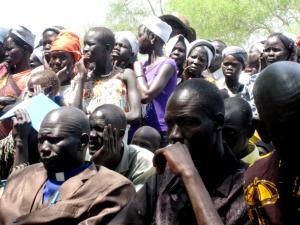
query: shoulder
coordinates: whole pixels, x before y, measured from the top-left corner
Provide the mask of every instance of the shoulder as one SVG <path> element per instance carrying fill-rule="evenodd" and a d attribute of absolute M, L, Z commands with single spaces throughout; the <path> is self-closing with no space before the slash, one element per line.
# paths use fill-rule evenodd
<path fill-rule="evenodd" d="M 278 155 L 276 151 L 274 151 L 270 153 L 263 156 L 252 164 L 252 166 L 251 164 L 247 170 L 246 170 L 244 178 L 245 186 L 246 186 L 253 182 L 254 179 L 261 179 L 269 177 L 269 173 L 273 173 L 274 170 L 275 172 L 276 164 L 278 167 L 279 159 Z"/>
<path fill-rule="evenodd" d="M 42 163 L 37 163 L 35 164 L 29 165 L 24 168 L 16 169 L 14 171 L 9 177 L 9 179 L 18 177 L 20 178 L 27 179 L 27 178 L 23 176 L 32 175 L 33 170 L 35 172 L 44 172 L 45 170 L 45 169 Z"/>

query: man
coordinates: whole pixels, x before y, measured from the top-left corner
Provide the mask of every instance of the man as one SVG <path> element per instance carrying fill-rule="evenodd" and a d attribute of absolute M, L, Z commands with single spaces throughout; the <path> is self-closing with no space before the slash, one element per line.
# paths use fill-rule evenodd
<path fill-rule="evenodd" d="M 139 146 L 147 149 L 154 153 L 159 148 L 161 141 L 161 137 L 158 131 L 155 129 L 151 127 L 147 126 L 142 126 L 135 132 L 133 137 L 131 141 L 131 144 Z"/>
<path fill-rule="evenodd" d="M 280 225 L 285 224 L 294 225 L 299 224 L 300 218 L 300 182 L 299 177 L 300 173 L 299 160 L 300 156 L 299 147 L 299 136 L 297 131 L 300 125 L 300 75 L 300 65 L 294 62 L 278 62 L 270 65 L 263 71 L 257 79 L 254 89 L 254 98 L 260 117 L 266 128 L 275 150 L 252 165 L 245 174 L 245 193 L 250 219 L 255 224 L 276 224 Z"/>
<path fill-rule="evenodd" d="M 246 101 L 241 98 L 237 97 L 232 97 L 224 100 L 225 110 L 225 122 L 223 130 L 223 136 L 226 142 L 229 146 L 237 158 L 248 164 L 251 164 L 259 158 L 260 154 L 259 150 L 254 143 L 249 142 L 249 138 L 253 137 L 254 131 L 254 127 L 252 123 L 252 113 L 250 105 Z"/>
<path fill-rule="evenodd" d="M 126 128 L 126 118 L 124 113 L 121 108 L 111 104 L 104 104 L 94 110 L 90 117 L 90 123 L 91 129 L 90 136 L 89 151 L 92 156 L 92 161 L 97 165 L 102 165 L 121 174 L 133 182 L 137 191 L 141 188 L 154 171 L 152 161 L 154 154 L 147 150 L 134 145 L 127 145 L 123 140 Z"/>
<path fill-rule="evenodd" d="M 137 194 L 135 198 L 110 224 L 170 224 L 174 225 L 189 224 L 223 224 L 246 224 L 247 218 L 242 187 L 243 167 L 235 158 L 227 147 L 223 145 L 222 134 L 222 128 L 224 121 L 224 106 L 222 96 L 214 85 L 202 79 L 195 78 L 184 82 L 177 88 L 168 101 L 165 118 L 168 125 L 168 132 L 171 145 L 156 152 L 154 162 L 159 172 L 163 171 L 164 161 L 168 164 L 163 174 L 151 177 L 146 184 Z"/>
<path fill-rule="evenodd" d="M 204 76 L 208 76 L 210 77 L 216 82 L 222 79 L 224 79 L 224 77 L 221 66 L 222 62 L 222 51 L 228 46 L 221 40 L 215 40 L 210 43 L 214 46 L 215 50 L 215 57 L 213 62 L 208 69 L 204 72 Z"/>
<path fill-rule="evenodd" d="M 65 107 L 49 112 L 42 122 L 38 137 L 38 148 L 42 163 L 33 164 L 24 169 L 16 170 L 9 176 L 4 194 L 0 201 L 0 224 L 107 224 L 110 219 L 123 207 L 134 194 L 134 189 L 131 182 L 114 172 L 109 170 L 104 167 L 99 167 L 98 171 L 93 163 L 85 163 L 84 158 L 85 153 L 89 140 L 89 123 L 84 113 L 78 109 L 70 107 Z"/>
<path fill-rule="evenodd" d="M 1 64 L 4 60 L 5 56 L 5 51 L 3 43 L 4 43 L 4 39 L 5 39 L 9 32 L 9 30 L 5 28 L 1 27 L 0 28 L 0 62 Z"/>

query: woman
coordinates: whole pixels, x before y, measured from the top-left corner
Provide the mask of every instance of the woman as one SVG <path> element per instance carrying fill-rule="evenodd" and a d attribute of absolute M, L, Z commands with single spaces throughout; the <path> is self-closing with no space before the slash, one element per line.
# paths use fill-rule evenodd
<path fill-rule="evenodd" d="M 242 48 L 235 46 L 229 46 L 224 49 L 222 53 L 222 63 L 221 65 L 225 80 L 220 80 L 220 81 L 216 83 L 217 86 L 220 90 L 224 90 L 228 93 L 229 97 L 233 97 L 238 95 L 241 96 L 245 91 L 245 86 L 241 83 L 239 81 L 240 76 L 242 72 L 246 65 L 247 59 L 247 52 Z"/>
<path fill-rule="evenodd" d="M 113 32 L 107 28 L 103 27 L 94 27 L 87 32 L 84 38 L 84 48 L 83 50 L 85 66 L 88 69 L 90 63 L 94 63 L 94 67 L 87 77 L 81 76 L 77 78 L 76 82 L 77 84 L 75 96 L 78 107 L 82 107 L 88 114 L 92 113 L 98 106 L 105 104 L 113 104 L 118 106 L 124 110 L 128 124 L 136 123 L 140 118 L 140 99 L 137 90 L 135 77 L 133 71 L 129 69 L 123 69 L 119 67 L 113 67 L 111 54 L 115 44 L 115 40 Z"/>
<path fill-rule="evenodd" d="M 215 50 L 212 44 L 209 41 L 199 39 L 194 41 L 188 46 L 187 57 L 184 68 L 183 75 L 183 81 L 186 80 L 193 78 L 202 78 L 206 79 L 211 82 L 213 82 L 213 80 L 208 78 L 203 77 L 203 72 L 210 66 L 214 59 L 215 54 Z"/>
<path fill-rule="evenodd" d="M 177 69 L 175 61 L 164 56 L 163 49 L 164 44 L 167 42 L 172 31 L 171 27 L 157 17 L 150 17 L 143 22 L 138 31 L 139 53 L 148 55 L 148 59 L 143 63 L 135 63 L 136 78 L 141 98 L 142 103 L 144 103 L 143 108 L 143 119 L 144 125 L 150 126 L 159 131 L 162 136 L 162 141 L 161 146 L 165 146 L 168 144 L 167 133 L 167 126 L 164 119 L 166 104 L 169 97 L 176 87 L 177 77 L 176 73 Z"/>
<path fill-rule="evenodd" d="M 165 55 L 175 60 L 177 67 L 177 74 L 179 83 L 182 78 L 183 68 L 185 62 L 187 51 L 189 44 L 188 40 L 182 35 L 178 35 L 170 39 L 166 45 L 165 51 Z"/>
<path fill-rule="evenodd" d="M 111 54 L 113 59 L 113 65 L 124 69 L 129 68 L 129 69 L 133 69 L 133 64 L 136 60 L 137 55 L 138 51 L 138 42 L 136 38 L 132 32 L 128 31 L 123 31 L 115 33 L 115 44 Z"/>
<path fill-rule="evenodd" d="M 34 45 L 34 41 L 35 37 L 28 29 L 22 26 L 19 26 L 10 30 L 8 36 L 4 39 L 5 58 L 5 62 L 0 65 L 0 114 L 4 114 L 8 110 L 10 105 L 14 104 L 18 96 L 21 94 L 24 89 L 31 72 L 30 63 L 30 56 L 33 51 Z M 12 127 L 10 122 L 6 121 L 2 121 L 0 124 L 0 138 L 7 136 Z"/>

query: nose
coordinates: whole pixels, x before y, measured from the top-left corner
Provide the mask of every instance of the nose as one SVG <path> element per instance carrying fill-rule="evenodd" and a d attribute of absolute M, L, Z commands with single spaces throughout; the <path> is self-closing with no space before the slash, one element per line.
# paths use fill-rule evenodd
<path fill-rule="evenodd" d="M 180 127 L 176 124 L 171 128 L 171 132 L 169 134 L 169 138 L 171 143 L 174 143 L 179 142 L 183 143 L 183 138 L 182 133 Z"/>
<path fill-rule="evenodd" d="M 84 54 L 88 52 L 89 50 L 89 45 L 84 45 L 83 52 Z"/>
<path fill-rule="evenodd" d="M 43 157 L 48 157 L 50 156 L 52 151 L 51 152 L 51 147 L 49 142 L 46 140 L 41 144 L 39 151 L 40 151 L 40 155 Z"/>

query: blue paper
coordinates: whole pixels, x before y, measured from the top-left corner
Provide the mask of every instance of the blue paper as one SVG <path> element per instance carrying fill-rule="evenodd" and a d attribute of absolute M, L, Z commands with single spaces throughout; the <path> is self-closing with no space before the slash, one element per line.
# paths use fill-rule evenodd
<path fill-rule="evenodd" d="M 0 121 L 1 120 L 15 116 L 15 112 L 19 109 L 25 109 L 28 113 L 30 117 L 32 127 L 37 131 L 39 131 L 41 123 L 45 116 L 51 111 L 60 107 L 59 105 L 58 105 L 53 101 L 47 97 L 42 93 L 40 93 L 40 94 L 27 100 L 23 101 L 11 109 L 2 116 L 0 117 Z"/>

